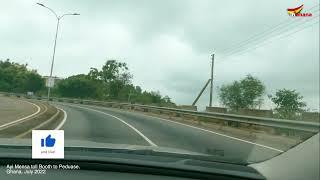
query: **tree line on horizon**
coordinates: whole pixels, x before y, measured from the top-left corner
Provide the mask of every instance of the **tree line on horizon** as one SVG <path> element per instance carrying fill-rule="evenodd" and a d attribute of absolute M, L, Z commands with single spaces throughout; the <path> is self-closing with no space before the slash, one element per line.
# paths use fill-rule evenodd
<path fill-rule="evenodd" d="M 12 92 L 19 93 L 24 93 L 29 91 L 36 92 L 45 87 L 45 83 L 42 77 L 38 74 L 36 70 L 30 70 L 27 68 L 28 64 L 21 64 L 12 62 L 8 59 L 4 61 L 0 60 L 0 91 Z"/>
<path fill-rule="evenodd" d="M 139 86 L 132 85 L 132 80 L 133 76 L 130 72 L 127 64 L 116 60 L 107 60 L 105 64 L 100 69 L 94 68 L 90 68 L 89 74 L 81 74 L 70 76 L 57 82 L 51 91 L 53 96 L 110 101 L 129 102 L 143 104 L 147 104 L 170 107 L 176 107 L 176 103 L 172 102 L 170 97 L 161 95 L 159 91 L 148 91 L 144 90 Z M 249 74 L 246 77 L 221 86 L 218 93 L 219 99 L 222 105 L 233 111 L 237 111 L 240 109 L 257 109 L 263 104 L 263 95 L 265 95 L 266 87 L 259 79 Z M 4 61 L 0 60 L 0 91 L 19 93 L 33 92 L 38 96 L 46 96 L 47 90 L 44 79 L 38 74 L 36 70 L 29 70 L 26 64 L 21 64 L 12 62 L 8 59 Z M 297 114 L 305 111 L 306 104 L 303 100 L 303 96 L 295 90 L 283 89 L 278 89 L 274 95 L 269 94 L 268 98 L 276 105 L 275 109 L 277 117 L 287 119 L 295 119 Z"/>
<path fill-rule="evenodd" d="M 126 102 L 145 104 L 150 104 L 162 106 L 172 107 L 176 106 L 168 96 L 162 96 L 159 91 L 150 91 L 142 90 L 141 86 L 136 86 L 132 84 L 133 75 L 130 73 L 126 63 L 119 62 L 115 60 L 107 60 L 101 69 L 91 68 L 88 74 L 82 74 L 74 75 L 58 81 L 52 89 L 52 96 L 100 100 Z M 8 59 L 4 61 L 0 60 L 0 91 L 19 93 L 33 92 L 36 96 L 45 96 L 47 92 L 47 88 L 45 86 L 45 80 L 38 74 L 36 70 L 29 70 L 26 64 L 21 64 L 12 62 Z"/>

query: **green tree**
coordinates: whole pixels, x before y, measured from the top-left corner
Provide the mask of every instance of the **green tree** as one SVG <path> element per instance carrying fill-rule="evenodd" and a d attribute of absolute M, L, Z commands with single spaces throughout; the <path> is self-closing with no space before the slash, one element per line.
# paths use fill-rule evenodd
<path fill-rule="evenodd" d="M 265 87 L 262 82 L 258 79 L 250 75 L 248 75 L 243 79 L 239 81 L 234 81 L 232 84 L 224 85 L 219 89 L 219 98 L 223 105 L 227 106 L 233 110 L 237 110 L 241 108 L 254 108 L 261 104 L 262 103 L 261 98 L 265 91 Z"/>
<path fill-rule="evenodd" d="M 151 104 L 174 107 L 175 105 L 168 96 L 162 97 L 158 91 L 143 91 L 140 86 L 134 86 L 131 82 L 133 76 L 129 71 L 126 63 L 115 61 L 117 60 L 108 60 L 100 70 L 96 68 L 91 68 L 89 73 L 87 75 L 83 74 L 73 75 L 56 83 L 56 85 L 51 91 L 53 96 L 96 99 L 99 100 L 104 100 L 129 101 L 134 103 Z M 44 79 L 34 70 L 30 70 L 27 68 L 27 64 L 20 64 L 12 62 L 8 59 L 5 61 L 0 61 L 0 91 L 16 92 L 23 93 L 30 91 L 40 94 L 44 94 L 48 91 L 44 86 Z"/>
<path fill-rule="evenodd" d="M 116 80 L 126 83 L 124 84 L 129 84 L 127 83 L 131 82 L 132 76 L 128 71 L 128 68 L 126 64 L 126 63 L 119 62 L 115 60 L 107 60 L 107 62 L 105 63 L 100 71 L 99 70 L 95 68 L 91 68 L 89 73 L 88 75 L 93 79 L 101 80 L 106 83 L 107 83 L 114 81 L 118 81 Z"/>
<path fill-rule="evenodd" d="M 6 91 L 13 92 L 24 93 L 29 91 L 36 92 L 40 91 L 44 86 L 44 81 L 40 75 L 34 70 L 30 70 L 27 68 L 27 64 L 20 64 L 12 62 L 8 59 L 5 61 L 0 61 L 0 91 Z"/>
<path fill-rule="evenodd" d="M 43 78 L 38 74 L 37 73 L 36 71 L 31 71 L 26 74 L 26 78 L 24 82 L 25 84 L 24 83 L 25 88 L 27 91 L 36 92 L 38 91 L 45 86 L 45 83 Z"/>
<path fill-rule="evenodd" d="M 57 85 L 57 90 L 60 96 L 70 97 L 79 98 L 99 98 L 101 95 L 100 88 L 101 88 L 98 82 L 94 81 L 88 77 L 89 76 L 82 74 L 78 74 L 80 75 L 71 76 L 66 79 L 60 81 Z"/>
<path fill-rule="evenodd" d="M 151 97 L 152 103 L 158 104 L 161 103 L 162 97 L 163 96 L 161 96 L 159 91 L 151 91 L 149 95 Z"/>
<path fill-rule="evenodd" d="M 142 92 L 142 90 L 140 86 L 136 86 L 135 88 L 135 92 L 139 94 L 143 93 Z"/>
<path fill-rule="evenodd" d="M 294 90 L 282 89 L 278 90 L 277 90 L 274 96 L 270 95 L 268 96 L 275 105 L 276 103 L 276 107 L 275 109 L 277 114 L 280 118 L 289 119 L 295 119 L 297 115 L 297 113 L 303 112 L 304 111 L 303 108 L 306 107 L 306 103 L 302 101 L 303 97 L 299 93 Z"/>
<path fill-rule="evenodd" d="M 123 91 L 128 92 L 122 89 L 124 88 L 131 83 L 132 76 L 129 72 L 126 63 L 119 62 L 115 60 L 108 60 L 103 66 L 101 70 L 99 70 L 95 68 L 91 68 L 89 73 L 88 75 L 91 79 L 95 80 L 100 81 L 102 82 L 104 86 L 105 96 L 109 98 L 110 99 L 115 99 L 119 98 L 119 94 L 122 90 Z M 123 92 L 122 93 L 123 96 Z"/>

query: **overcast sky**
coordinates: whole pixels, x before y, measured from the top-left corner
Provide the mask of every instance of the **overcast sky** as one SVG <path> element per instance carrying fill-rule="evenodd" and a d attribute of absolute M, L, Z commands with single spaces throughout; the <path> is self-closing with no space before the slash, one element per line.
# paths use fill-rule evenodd
<path fill-rule="evenodd" d="M 88 73 L 90 67 L 100 68 L 107 59 L 117 59 L 127 63 L 134 77 L 133 83 L 147 90 L 159 90 L 162 95 L 168 95 L 178 104 L 191 104 L 210 75 L 210 55 L 214 52 L 217 56 L 214 71 L 214 106 L 220 105 L 217 95 L 217 88 L 223 84 L 238 80 L 249 73 L 259 78 L 267 87 L 266 95 L 272 93 L 281 88 L 295 89 L 302 94 L 310 109 L 319 109 L 319 22 L 319 11 L 318 0 L 299 1 L 295 0 L 269 0 L 261 1 L 253 0 L 239 1 L 221 0 L 217 1 L 213 0 L 116 0 L 90 0 L 85 1 L 75 0 L 71 1 L 63 0 L 0 0 L 0 60 L 9 58 L 18 63 L 28 63 L 30 68 L 37 69 L 41 75 L 49 75 L 56 21 L 52 12 L 34 3 L 40 2 L 55 10 L 58 14 L 78 12 L 81 16 L 67 16 L 62 19 L 57 43 L 56 58 L 53 75 L 61 77 L 65 77 L 81 73 Z M 282 31 L 292 35 L 283 34 L 269 39 L 254 50 L 223 58 L 225 49 L 232 49 L 236 44 L 270 28 L 275 25 L 288 22 L 286 28 Z M 313 17 L 289 17 L 285 9 L 299 6 L 304 3 L 304 12 L 313 7 Z M 209 95 L 207 90 L 197 105 L 202 108 L 208 104 Z M 266 96 L 263 108 L 270 109 L 272 105 Z M 252 45 L 248 49 L 256 47 Z"/>

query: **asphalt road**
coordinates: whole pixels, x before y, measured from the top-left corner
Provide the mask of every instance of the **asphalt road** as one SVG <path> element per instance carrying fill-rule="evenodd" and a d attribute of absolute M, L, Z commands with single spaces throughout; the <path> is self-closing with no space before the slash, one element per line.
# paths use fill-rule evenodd
<path fill-rule="evenodd" d="M 37 112 L 37 107 L 33 105 L 33 104 L 26 101 L 21 100 L 17 99 L 0 96 L 0 126 L 2 125 L 13 121 L 33 114 Z"/>
<path fill-rule="evenodd" d="M 66 111 L 67 115 L 67 119 L 62 129 L 65 129 L 65 139 L 80 140 L 85 140 L 97 142 L 123 144 L 167 147 L 181 149 L 196 152 L 210 154 L 222 155 L 226 157 L 232 157 L 255 162 L 271 158 L 281 152 L 262 145 L 244 141 L 240 139 L 230 137 L 181 124 L 141 114 L 134 112 L 130 112 L 109 108 L 82 105 L 68 104 L 59 104 L 58 106 Z"/>

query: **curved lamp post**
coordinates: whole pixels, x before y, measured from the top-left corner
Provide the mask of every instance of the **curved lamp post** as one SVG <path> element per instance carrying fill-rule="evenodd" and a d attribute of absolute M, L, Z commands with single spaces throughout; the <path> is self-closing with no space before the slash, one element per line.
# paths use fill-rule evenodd
<path fill-rule="evenodd" d="M 46 8 L 52 12 L 55 16 L 57 20 L 56 30 L 54 42 L 54 46 L 52 60 L 51 64 L 50 75 L 48 79 L 48 94 L 47 99 L 49 102 L 50 98 L 50 87 L 51 89 L 49 82 L 50 81 L 52 81 L 52 74 L 54 62 L 56 47 L 57 37 L 59 28 L 59 24 L 61 19 L 66 16 L 73 15 L 81 15 L 77 13 L 70 13 L 64 14 L 60 16 L 55 13 L 55 11 L 48 7 L 43 4 L 39 3 L 36 4 L 39 5 L 45 8 Z"/>

